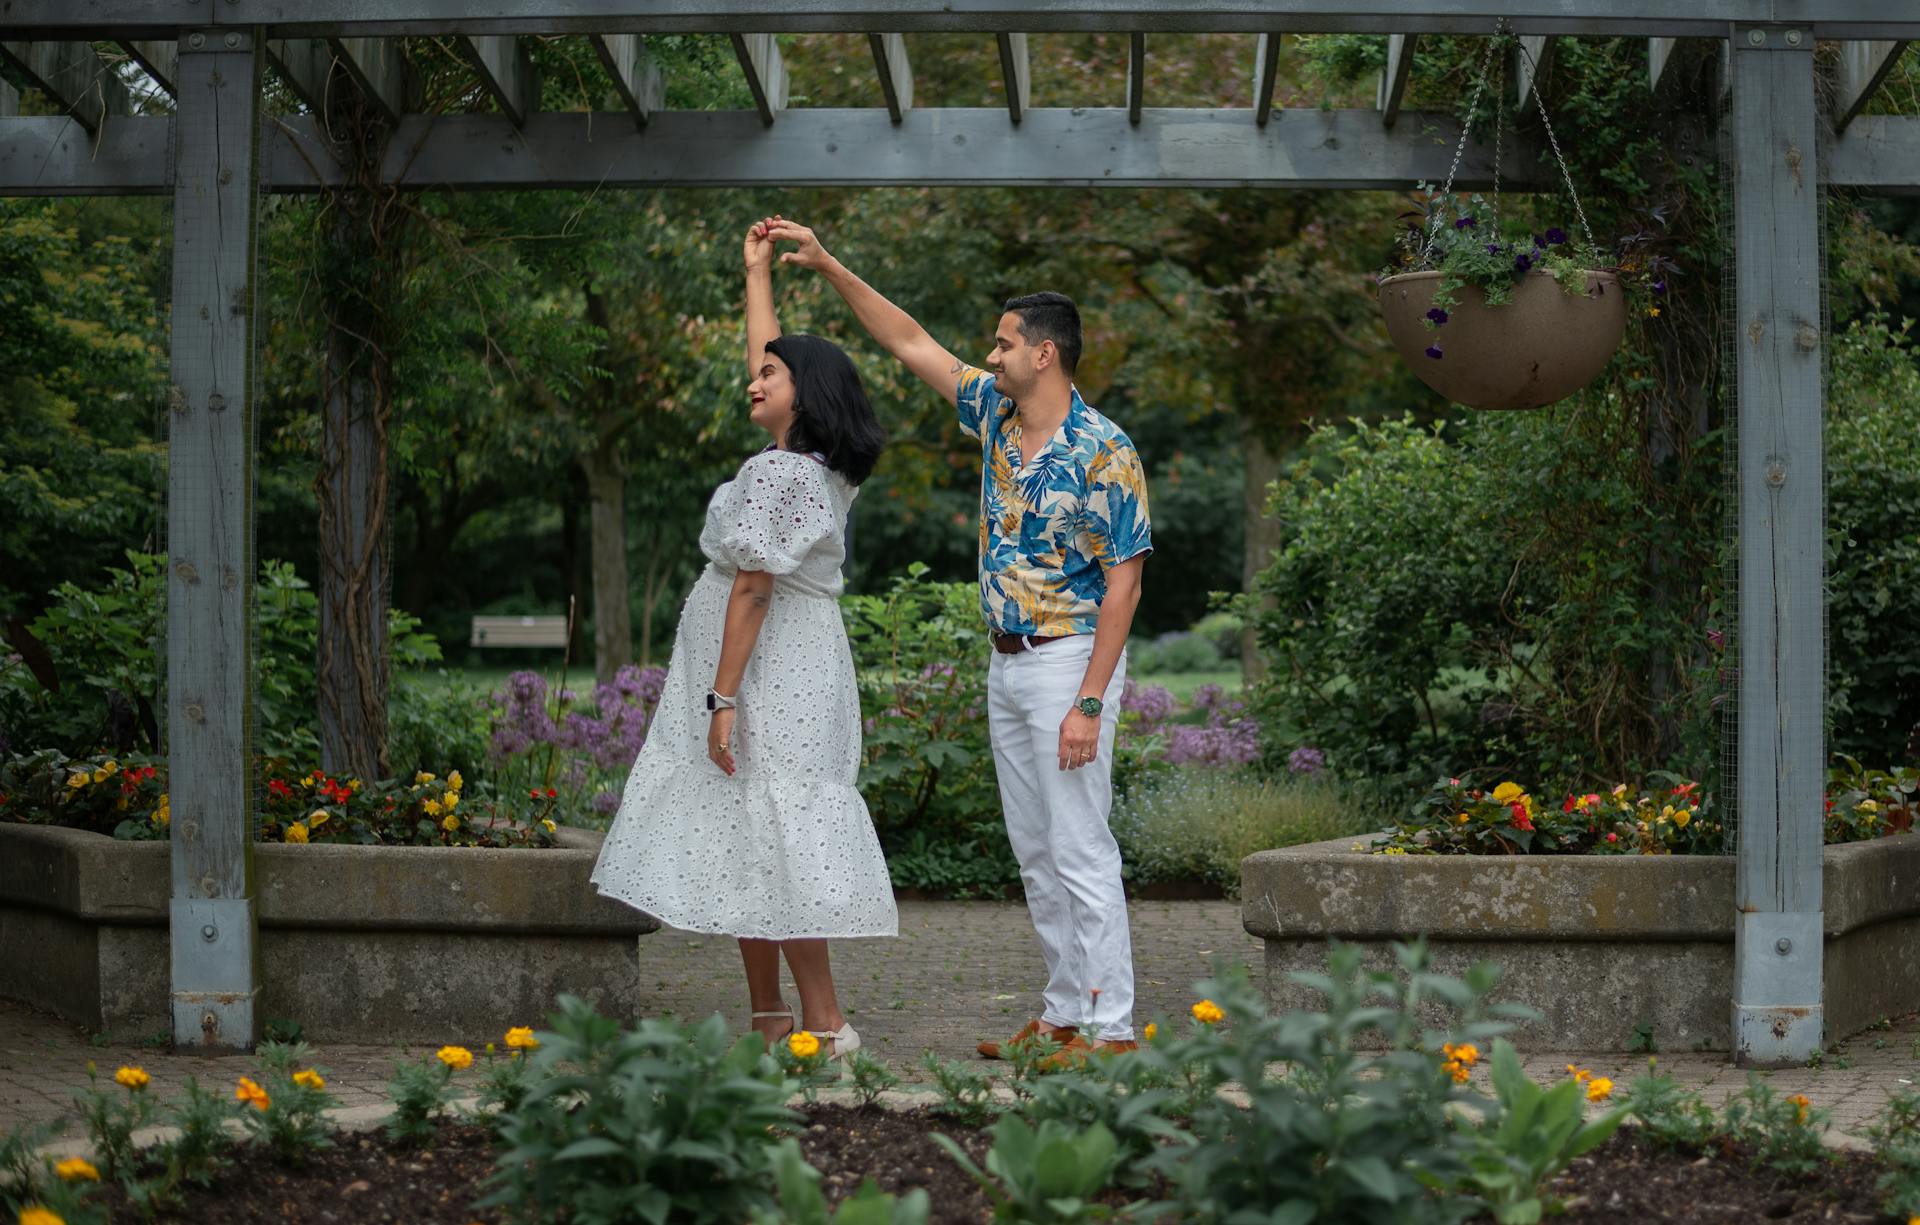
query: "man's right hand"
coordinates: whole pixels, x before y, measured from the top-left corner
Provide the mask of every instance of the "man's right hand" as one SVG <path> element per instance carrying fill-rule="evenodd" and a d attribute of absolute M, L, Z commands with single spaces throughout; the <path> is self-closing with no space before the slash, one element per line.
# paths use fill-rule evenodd
<path fill-rule="evenodd" d="M 821 244 L 812 229 L 777 216 L 767 222 L 772 238 L 778 242 L 791 242 L 798 245 L 796 250 L 781 253 L 778 258 L 782 264 L 790 264 L 820 272 L 830 264 L 832 257 Z"/>
<path fill-rule="evenodd" d="M 770 267 L 775 253 L 774 241 L 767 228 L 771 219 L 754 222 L 745 236 L 743 257 L 745 267 L 749 272 Z"/>

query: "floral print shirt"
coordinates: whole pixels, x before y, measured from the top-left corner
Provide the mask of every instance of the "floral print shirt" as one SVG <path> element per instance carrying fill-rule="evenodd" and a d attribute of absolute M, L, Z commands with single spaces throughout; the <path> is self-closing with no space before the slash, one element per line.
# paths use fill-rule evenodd
<path fill-rule="evenodd" d="M 982 613 L 994 631 L 1051 637 L 1094 632 L 1106 587 L 1105 570 L 1152 551 L 1144 470 L 1132 442 L 1118 426 L 1086 404 L 1075 389 L 1067 418 L 1030 465 L 1024 459 L 1019 416 L 1014 402 L 997 391 L 992 373 L 967 366 L 958 379 L 956 400 L 961 430 L 981 442 L 984 462 L 979 547 Z"/>

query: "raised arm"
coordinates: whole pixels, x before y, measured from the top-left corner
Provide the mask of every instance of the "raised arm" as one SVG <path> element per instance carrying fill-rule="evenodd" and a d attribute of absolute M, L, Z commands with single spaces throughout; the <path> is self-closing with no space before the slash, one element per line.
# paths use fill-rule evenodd
<path fill-rule="evenodd" d="M 744 247 L 747 328 L 745 357 L 749 380 L 759 377 L 766 345 L 781 335 L 772 302 L 771 267 L 775 250 L 774 240 L 767 232 L 767 221 L 755 222 L 746 235 Z"/>
<path fill-rule="evenodd" d="M 796 250 L 780 253 L 780 262 L 818 271 L 849 305 L 862 326 L 913 373 L 952 403 L 963 363 L 930 336 L 918 322 L 850 271 L 823 247 L 811 229 L 776 216 L 769 225 L 773 240 L 798 244 Z"/>

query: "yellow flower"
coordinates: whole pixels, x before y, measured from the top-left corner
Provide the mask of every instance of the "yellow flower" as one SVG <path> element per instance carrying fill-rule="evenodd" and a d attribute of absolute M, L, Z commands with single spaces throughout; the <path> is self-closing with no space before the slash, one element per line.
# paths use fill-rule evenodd
<path fill-rule="evenodd" d="M 1604 1077 L 1592 1077 L 1587 1081 L 1586 1096 L 1591 1103 L 1606 1100 L 1610 1095 L 1613 1087 L 1611 1079 Z"/>
<path fill-rule="evenodd" d="M 801 1058 L 810 1058 L 820 1051 L 820 1042 L 813 1034 L 804 1030 L 797 1030 L 788 1037 L 789 1048 L 794 1055 Z"/>
<path fill-rule="evenodd" d="M 307 823 L 310 828 L 316 828 L 328 821 L 331 813 L 324 809 L 317 809 L 309 817 Z"/>
<path fill-rule="evenodd" d="M 1591 1080 L 1593 1075 L 1590 1071 L 1578 1068 L 1575 1064 L 1567 1064 L 1566 1069 L 1568 1074 L 1578 1083 L 1585 1083 Z"/>
<path fill-rule="evenodd" d="M 436 776 L 434 774 L 422 771 L 417 773 L 415 781 L 417 785 L 423 785 L 435 781 Z"/>
<path fill-rule="evenodd" d="M 150 1075 L 138 1066 L 122 1066 L 115 1072 L 114 1077 L 115 1082 L 130 1090 L 137 1090 L 144 1089 L 150 1082 Z"/>
<path fill-rule="evenodd" d="M 449 813 L 453 812 L 459 803 L 460 797 L 457 792 L 450 792 L 444 797 L 443 804 L 443 810 Z"/>
<path fill-rule="evenodd" d="M 1151 1042 L 1155 1040 L 1158 1032 L 1156 1023 L 1150 1022 L 1145 1027 L 1143 1034 L 1146 1041 Z"/>
<path fill-rule="evenodd" d="M 1443 1070 L 1447 1072 L 1455 1083 L 1466 1083 L 1470 1077 L 1470 1072 L 1468 1066 L 1457 1061 L 1450 1060 L 1442 1064 Z"/>
<path fill-rule="evenodd" d="M 91 775 L 84 770 L 69 776 L 66 785 L 71 789 L 77 789 L 91 782 Z"/>
<path fill-rule="evenodd" d="M 1663 807 L 1657 819 L 1660 822 L 1666 822 L 1672 820 L 1676 814 L 1676 810 L 1670 805 Z"/>
<path fill-rule="evenodd" d="M 554 821 L 547 818 L 542 818 L 541 823 L 550 835 L 557 833 L 557 827 Z"/>
<path fill-rule="evenodd" d="M 270 1098 L 261 1086 L 249 1078 L 243 1076 L 239 1078 L 235 1092 L 235 1099 L 252 1106 L 256 1109 L 264 1111 L 270 1107 Z"/>
<path fill-rule="evenodd" d="M 1444 1054 L 1449 1058 L 1470 1067 L 1480 1059 L 1480 1053 L 1475 1045 L 1470 1043 L 1444 1044 L 1443 1049 Z"/>
<path fill-rule="evenodd" d="M 119 769 L 116 761 L 109 759 L 99 769 L 96 774 L 96 779 L 102 781 L 113 776 Z"/>
<path fill-rule="evenodd" d="M 1402 855 L 1406 854 L 1405 848 L 1396 846 L 1384 848 L 1384 850 L 1380 853 L 1388 855 Z"/>
<path fill-rule="evenodd" d="M 422 805 L 423 809 L 428 816 L 439 816 L 442 811 L 442 806 L 438 800 L 434 799 L 426 799 Z"/>
<path fill-rule="evenodd" d="M 1469 814 L 1463 812 L 1456 816 L 1456 823 L 1463 825 L 1469 822 L 1470 818 Z"/>
<path fill-rule="evenodd" d="M 284 841 L 288 843 L 306 844 L 309 840 L 309 832 L 307 827 L 303 824 L 296 822 L 289 827 L 285 835 Z"/>
<path fill-rule="evenodd" d="M 1647 313 L 1649 317 L 1658 317 L 1661 313 L 1661 309 L 1657 306 L 1652 306 L 1647 309 Z"/>
<path fill-rule="evenodd" d="M 349 790 L 356 793 L 361 789 L 362 785 L 361 780 L 356 778 L 348 780 L 348 786 Z"/>
<path fill-rule="evenodd" d="M 1786 1101 L 1796 1107 L 1796 1123 L 1803 1125 L 1808 1121 L 1810 1106 L 1810 1100 L 1804 1095 L 1796 1094 L 1788 1097 Z"/>
<path fill-rule="evenodd" d="M 510 1048 L 518 1050 L 523 1049 L 531 1050 L 537 1048 L 540 1044 L 531 1027 L 512 1027 L 505 1033 L 505 1044 Z"/>
<path fill-rule="evenodd" d="M 65 1220 L 53 1211 L 38 1205 L 30 1205 L 19 1212 L 17 1225 L 66 1225 Z"/>
<path fill-rule="evenodd" d="M 163 802 L 153 814 L 151 819 L 156 824 L 165 827 L 170 825 L 170 808 Z"/>
<path fill-rule="evenodd" d="M 448 813 L 441 823 L 443 829 L 449 832 L 456 832 L 460 827 L 460 819 L 456 814 Z"/>
<path fill-rule="evenodd" d="M 96 1167 L 82 1157 L 73 1157 L 56 1163 L 55 1174 L 64 1181 L 70 1182 L 79 1180 L 100 1181 L 100 1174 Z"/>
<path fill-rule="evenodd" d="M 1220 1008 L 1211 1001 L 1204 999 L 1192 1006 L 1192 1015 L 1199 1022 L 1210 1025 L 1215 1024 L 1224 1019 L 1224 1014 Z"/>
<path fill-rule="evenodd" d="M 316 1090 L 325 1089 L 325 1080 L 314 1068 L 307 1068 L 294 1074 L 292 1080 L 297 1085 Z"/>
<path fill-rule="evenodd" d="M 312 788 L 314 781 L 314 775 L 310 773 L 302 779 L 302 787 Z"/>
<path fill-rule="evenodd" d="M 1673 818 L 1673 822 L 1677 828 L 1684 829 L 1691 821 L 1693 814 L 1690 809 L 1681 809 L 1676 811 Z"/>
<path fill-rule="evenodd" d="M 460 771 L 454 769 L 449 775 L 447 780 L 449 788 L 454 791 L 460 791 L 463 787 L 463 780 Z"/>
<path fill-rule="evenodd" d="M 1871 799 L 1863 799 L 1856 807 L 1856 811 L 1861 813 L 1870 815 L 1878 812 L 1880 807 L 1878 803 Z"/>
<path fill-rule="evenodd" d="M 437 1058 L 445 1065 L 456 1070 L 464 1070 L 470 1067 L 473 1061 L 473 1056 L 470 1051 L 462 1047 L 449 1045 L 441 1048 L 437 1053 Z"/>
<path fill-rule="evenodd" d="M 1508 781 L 1497 786 L 1491 795 L 1494 801 L 1501 804 L 1509 804 L 1521 798 L 1525 795 L 1524 789 L 1514 782 Z"/>

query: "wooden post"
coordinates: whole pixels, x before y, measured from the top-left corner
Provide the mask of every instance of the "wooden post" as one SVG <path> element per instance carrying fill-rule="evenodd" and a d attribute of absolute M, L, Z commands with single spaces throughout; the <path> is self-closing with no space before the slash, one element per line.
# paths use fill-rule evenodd
<path fill-rule="evenodd" d="M 1822 1041 L 1822 855 L 1825 692 L 1820 184 L 1813 33 L 1803 26 L 1736 27 L 1731 43 L 1737 374 L 1739 684 L 1737 764 L 1738 844 L 1732 1046 L 1737 1060 L 1758 1064 L 1802 1063 Z"/>
<path fill-rule="evenodd" d="M 257 1036 L 258 952 L 253 873 L 251 634 L 254 618 L 255 562 L 253 551 L 256 276 L 256 204 L 260 139 L 259 95 L 263 61 L 258 31 L 188 31 L 179 42 L 176 118 L 168 508 L 168 754 L 171 807 L 171 1010 L 175 1045 L 203 1049 L 251 1049 Z"/>

